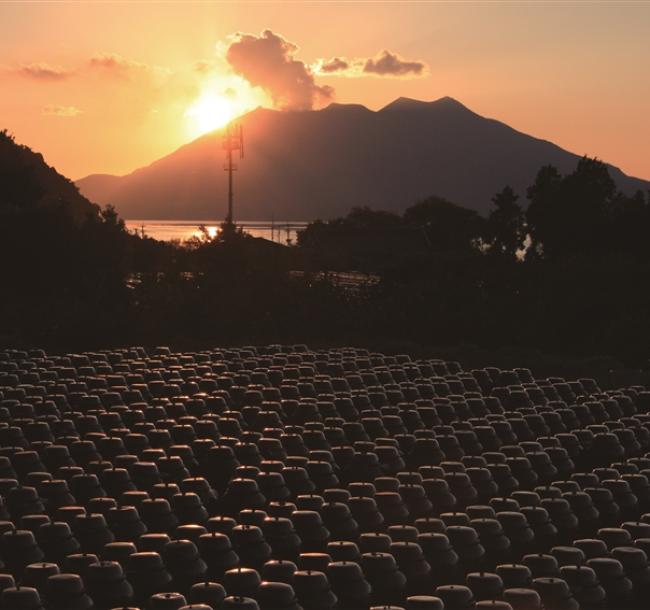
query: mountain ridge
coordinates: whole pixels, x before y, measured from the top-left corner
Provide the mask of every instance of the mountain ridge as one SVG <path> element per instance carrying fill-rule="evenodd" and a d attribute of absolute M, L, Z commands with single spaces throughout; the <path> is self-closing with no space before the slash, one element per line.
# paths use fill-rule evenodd
<path fill-rule="evenodd" d="M 100 209 L 80 193 L 76 184 L 60 173 L 46 162 L 42 154 L 25 145 L 20 144 L 5 130 L 0 130 L 0 213 L 10 215 L 22 214 L 38 211 L 59 211 L 79 224 L 98 217 Z"/>
<path fill-rule="evenodd" d="M 358 104 L 332 104 L 318 111 L 283 112 L 259 107 L 240 118 L 246 138 L 246 156 L 235 179 L 236 219 L 259 220 L 273 216 L 287 220 L 329 218 L 346 213 L 351 207 L 363 205 L 399 212 L 426 196 L 437 195 L 483 213 L 489 209 L 491 197 L 508 183 L 523 197 L 541 165 L 555 165 L 563 174 L 572 171 L 580 157 L 549 141 L 523 133 L 502 122 L 479 115 L 452 97 L 443 97 L 429 102 L 401 97 L 375 111 Z M 94 173 L 76 182 L 85 196 L 101 204 L 112 203 L 125 218 L 160 219 L 222 218 L 225 214 L 226 176 L 221 170 L 223 155 L 219 130 L 203 135 L 163 157 L 124 176 Z M 610 172 L 621 190 L 628 193 L 638 189 L 650 189 L 650 182 L 625 175 L 618 167 L 609 164 Z"/>

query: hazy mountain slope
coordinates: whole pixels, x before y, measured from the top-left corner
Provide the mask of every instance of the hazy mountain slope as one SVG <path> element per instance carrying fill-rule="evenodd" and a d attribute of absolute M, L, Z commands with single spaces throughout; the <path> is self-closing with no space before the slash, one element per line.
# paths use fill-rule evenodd
<path fill-rule="evenodd" d="M 402 210 L 418 200 L 434 194 L 485 213 L 493 195 L 508 183 L 523 196 L 540 166 L 551 163 L 564 172 L 572 171 L 579 157 L 551 143 L 521 133 L 500 122 L 481 117 L 449 97 L 429 103 L 400 98 L 375 113 L 362 106 L 334 104 L 320 111 L 282 112 L 260 109 L 243 116 L 246 155 L 235 178 L 236 219 L 300 219 L 326 218 L 346 213 L 351 207 L 363 205 L 390 210 Z M 155 162 L 124 177 L 93 175 L 76 182 L 84 194 L 95 202 L 114 204 L 125 218 L 196 219 L 220 218 L 225 215 L 226 179 L 219 133 L 213 131 Z M 650 183 L 629 177 L 613 166 L 610 171 L 621 189 L 627 192 L 650 187 Z"/>
<path fill-rule="evenodd" d="M 83 186 L 84 190 L 90 193 L 101 193 L 101 197 L 105 199 L 109 199 L 113 196 L 114 191 L 118 189 L 122 181 L 122 177 L 109 174 L 93 174 L 83 178 Z M 81 180 L 77 182 L 78 186 L 82 181 Z"/>

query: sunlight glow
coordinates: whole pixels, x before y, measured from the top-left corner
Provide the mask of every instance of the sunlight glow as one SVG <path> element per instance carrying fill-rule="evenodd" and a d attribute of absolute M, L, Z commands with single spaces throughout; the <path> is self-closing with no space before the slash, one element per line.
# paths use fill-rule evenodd
<path fill-rule="evenodd" d="M 216 226 L 209 225 L 196 230 L 192 232 L 192 236 L 201 239 L 207 239 L 205 238 L 214 239 L 220 232 L 220 227 Z"/>
<path fill-rule="evenodd" d="M 186 106 L 183 115 L 184 129 L 188 137 L 195 138 L 214 130 L 221 128 L 234 119 L 258 107 L 272 107 L 272 101 L 262 89 L 255 87 L 237 75 L 212 72 L 202 77 L 196 96 L 185 101 Z"/>
<path fill-rule="evenodd" d="M 204 93 L 186 110 L 185 116 L 190 122 L 189 128 L 193 135 L 201 135 L 224 126 L 238 114 L 235 109 L 231 100 L 224 97 L 211 93 Z"/>

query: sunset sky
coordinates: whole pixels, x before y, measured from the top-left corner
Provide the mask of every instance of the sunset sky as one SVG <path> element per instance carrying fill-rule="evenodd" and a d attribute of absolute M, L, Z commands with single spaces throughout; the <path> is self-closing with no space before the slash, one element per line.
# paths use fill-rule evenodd
<path fill-rule="evenodd" d="M 650 2 L 422 3 L 396 2 L 221 2 L 114 2 L 0 3 L 0 129 L 6 128 L 20 141 L 43 153 L 49 163 L 73 179 L 100 172 L 123 174 L 157 159 L 234 115 L 260 105 L 285 109 L 318 108 L 333 101 L 361 103 L 375 110 L 401 95 L 430 101 L 446 95 L 455 97 L 477 113 L 503 121 L 520 130 L 554 142 L 578 154 L 596 155 L 629 173 L 650 180 Z"/>

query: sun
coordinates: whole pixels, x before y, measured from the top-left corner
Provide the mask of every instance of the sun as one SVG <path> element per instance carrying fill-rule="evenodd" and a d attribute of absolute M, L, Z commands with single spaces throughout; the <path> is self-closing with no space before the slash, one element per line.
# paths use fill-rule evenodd
<path fill-rule="evenodd" d="M 211 93 L 204 93 L 186 109 L 185 116 L 189 122 L 189 127 L 194 135 L 200 135 L 222 127 L 232 120 L 237 114 L 231 100 L 217 94 Z"/>
<path fill-rule="evenodd" d="M 186 137 L 194 139 L 206 133 L 222 128 L 230 122 L 239 117 L 260 107 L 272 107 L 273 102 L 265 91 L 257 87 L 253 87 L 246 81 L 237 75 L 213 73 L 201 79 L 196 92 L 196 97 L 178 99 L 178 105 L 182 112 L 183 126 Z"/>

